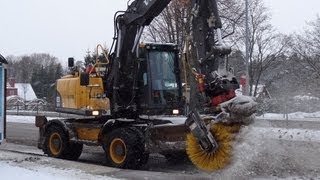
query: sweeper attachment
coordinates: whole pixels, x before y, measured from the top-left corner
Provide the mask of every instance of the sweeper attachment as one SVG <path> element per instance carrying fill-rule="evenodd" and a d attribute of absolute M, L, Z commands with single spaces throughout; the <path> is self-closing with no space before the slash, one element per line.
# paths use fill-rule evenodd
<path fill-rule="evenodd" d="M 186 152 L 192 163 L 200 169 L 207 171 L 211 171 L 224 168 L 231 161 L 232 153 L 232 144 L 236 135 L 239 131 L 241 126 L 250 124 L 252 122 L 256 106 L 256 102 L 249 97 L 243 96 L 239 96 L 221 104 L 220 105 L 221 111 L 218 115 L 210 117 L 211 116 L 201 117 L 197 110 L 193 111 L 189 114 L 185 124 L 189 127 L 190 131 L 187 135 L 186 142 Z"/>

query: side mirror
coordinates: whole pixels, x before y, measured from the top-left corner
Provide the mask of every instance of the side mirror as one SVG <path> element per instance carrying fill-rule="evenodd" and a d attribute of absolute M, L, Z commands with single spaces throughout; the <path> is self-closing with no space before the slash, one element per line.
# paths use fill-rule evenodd
<path fill-rule="evenodd" d="M 80 74 L 80 86 L 88 86 L 89 84 L 89 73 L 83 72 Z"/>
<path fill-rule="evenodd" d="M 68 66 L 69 68 L 74 67 L 74 58 L 73 57 L 69 57 L 68 60 Z"/>

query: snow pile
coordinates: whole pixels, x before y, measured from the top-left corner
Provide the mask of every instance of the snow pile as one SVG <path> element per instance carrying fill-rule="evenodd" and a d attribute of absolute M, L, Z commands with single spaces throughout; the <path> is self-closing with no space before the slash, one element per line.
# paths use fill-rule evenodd
<path fill-rule="evenodd" d="M 89 179 L 102 180 L 117 180 L 114 178 L 103 176 L 96 176 L 84 173 L 80 171 L 72 170 L 64 170 L 48 167 L 44 167 L 40 166 L 32 169 L 27 169 L 27 167 L 19 167 L 15 165 L 14 166 L 8 163 L 2 162 L 0 160 L 0 175 L 1 179 L 28 180 L 28 179 L 37 180 L 85 180 Z"/>
<path fill-rule="evenodd" d="M 306 100 L 320 100 L 318 97 L 304 95 L 301 95 L 297 96 L 292 97 L 297 100 L 303 100 L 301 101 Z"/>
<path fill-rule="evenodd" d="M 237 176 L 249 176 L 253 174 L 254 174 L 254 170 L 250 170 L 251 165 L 253 164 L 255 160 L 259 158 L 259 153 L 262 152 L 265 147 L 264 146 L 267 140 L 262 140 L 262 134 L 257 134 L 256 132 L 252 131 L 252 127 L 248 126 L 243 128 L 237 137 L 233 148 L 234 149 L 234 153 L 232 159 L 231 166 L 227 168 L 223 171 L 224 176 L 228 176 L 228 174 L 236 177 Z"/>
<path fill-rule="evenodd" d="M 311 113 L 297 112 L 286 114 L 270 113 L 266 113 L 260 116 L 258 116 L 255 118 L 262 119 L 274 119 L 278 120 L 289 119 L 304 119 L 305 121 L 305 118 L 319 118 L 320 120 L 320 111 L 318 112 Z M 316 119 L 315 119 L 315 121 L 320 121 Z"/>
<path fill-rule="evenodd" d="M 306 164 L 299 161 L 314 157 L 313 153 L 308 157 L 308 151 L 304 152 L 303 147 L 311 151 L 317 151 L 317 143 L 320 143 L 320 130 L 302 129 L 279 128 L 271 127 L 256 127 L 252 125 L 242 128 L 236 139 L 233 149 L 234 149 L 233 153 L 232 161 L 229 167 L 228 167 L 221 172 L 223 177 L 255 177 L 264 176 L 268 173 L 269 178 L 273 176 L 277 179 L 282 176 L 285 177 L 291 177 L 287 179 L 300 179 L 294 176 L 298 175 L 303 177 L 306 176 Z M 303 152 L 296 152 L 296 148 L 301 148 Z M 291 174 L 286 171 L 290 169 L 295 173 Z M 315 176 L 313 174 L 309 176 Z"/>
<path fill-rule="evenodd" d="M 256 127 L 251 129 L 252 133 L 261 135 L 263 139 L 278 139 L 291 141 L 295 141 L 314 142 L 319 142 L 320 144 L 320 131 L 318 130 L 304 129 L 295 129 L 275 128 L 268 128 Z"/>

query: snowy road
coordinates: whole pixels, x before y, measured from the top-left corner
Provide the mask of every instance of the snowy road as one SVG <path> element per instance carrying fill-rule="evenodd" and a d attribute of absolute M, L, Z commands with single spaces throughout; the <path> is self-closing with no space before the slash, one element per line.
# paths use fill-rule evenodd
<path fill-rule="evenodd" d="M 300 119 L 294 121 L 258 120 L 254 125 L 243 129 L 235 143 L 233 161 L 231 165 L 220 171 L 209 173 L 199 171 L 188 162 L 172 163 L 167 162 L 161 155 L 153 155 L 147 165 L 140 171 L 122 170 L 111 168 L 104 166 L 105 162 L 100 160 L 104 158 L 103 151 L 99 148 L 86 147 L 84 152 L 80 158 L 80 162 L 73 162 L 54 159 L 43 156 L 35 156 L 37 160 L 33 162 L 29 162 L 28 158 L 34 159 L 34 155 L 26 154 L 18 154 L 24 161 L 16 160 L 16 153 L 0 150 L 0 163 L 1 167 L 3 163 L 30 169 L 28 164 L 32 163 L 34 167 L 43 166 L 53 168 L 58 167 L 59 170 L 70 169 L 77 172 L 80 171 L 84 173 L 78 176 L 88 177 L 82 179 L 91 179 L 86 175 L 97 176 L 97 180 L 101 175 L 107 177 L 130 179 L 231 179 L 290 179 L 294 178 L 299 179 L 320 179 L 320 159 L 318 159 L 320 151 L 320 123 L 317 119 L 307 120 Z M 8 143 L 0 146 L 1 149 L 10 149 L 33 153 L 41 155 L 43 153 L 32 146 L 25 146 Z M 20 124 L 24 127 L 29 128 L 27 124 Z M 9 129 L 8 131 L 8 140 L 10 143 Z M 15 128 L 18 124 L 10 124 Z M 42 164 L 43 160 L 48 163 Z M 11 159 L 5 158 L 13 156 Z"/>

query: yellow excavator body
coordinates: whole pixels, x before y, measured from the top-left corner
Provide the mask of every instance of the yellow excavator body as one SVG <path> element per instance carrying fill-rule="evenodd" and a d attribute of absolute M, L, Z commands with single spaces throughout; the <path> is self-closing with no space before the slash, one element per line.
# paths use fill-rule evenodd
<path fill-rule="evenodd" d="M 56 101 L 61 104 L 57 106 L 59 110 L 64 111 L 68 111 L 68 110 L 72 111 L 76 114 L 82 114 L 77 110 L 86 111 L 95 111 L 93 110 L 102 111 L 106 111 L 110 110 L 110 103 L 109 98 L 104 96 L 105 93 L 102 78 L 97 76 L 89 76 L 89 85 L 85 86 L 80 86 L 80 77 L 77 72 L 75 75 L 68 75 L 63 77 L 56 82 L 57 90 L 57 95 L 60 99 Z"/>

